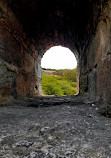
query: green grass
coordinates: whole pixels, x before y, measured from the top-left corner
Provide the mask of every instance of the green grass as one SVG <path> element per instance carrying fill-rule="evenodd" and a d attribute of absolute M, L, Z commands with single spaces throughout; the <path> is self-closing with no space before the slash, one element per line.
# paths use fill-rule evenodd
<path fill-rule="evenodd" d="M 73 95 L 77 93 L 76 82 L 76 80 L 73 80 L 72 77 L 71 78 L 71 80 L 69 76 L 67 76 L 70 74 L 69 71 L 73 72 L 71 71 L 73 70 L 69 70 L 68 69 L 68 73 L 66 73 L 67 71 L 65 70 L 56 70 L 54 73 L 54 75 L 51 74 L 51 75 L 44 73 L 43 72 L 42 79 L 42 89 L 44 94 L 47 95 Z M 59 71 L 62 71 L 62 74 L 60 75 L 61 72 Z M 73 76 L 75 79 L 75 76 L 71 75 L 70 76 Z M 65 75 L 65 73 L 68 74 L 68 75 Z"/>

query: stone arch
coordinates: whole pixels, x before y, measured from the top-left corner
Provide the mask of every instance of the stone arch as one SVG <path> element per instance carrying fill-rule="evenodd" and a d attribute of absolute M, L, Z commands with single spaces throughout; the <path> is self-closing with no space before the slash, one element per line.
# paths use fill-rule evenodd
<path fill-rule="evenodd" d="M 65 46 L 63 45 L 58 45 L 57 43 L 55 44 L 50 44 L 49 46 L 49 43 L 47 48 L 46 46 L 44 50 L 41 50 L 44 52 L 40 53 L 39 57 L 40 55 L 39 60 L 39 62 L 37 59 L 37 65 L 39 65 L 35 68 L 37 68 L 37 73 L 38 71 L 40 75 L 38 77 L 38 82 L 39 80 L 38 85 L 38 87 L 37 85 L 38 89 L 38 94 L 42 95 L 42 86 L 41 81 L 42 79 L 41 70 L 42 72 L 41 67 L 41 60 L 43 56 L 49 49 L 54 47 L 55 46 L 61 46 L 65 48 L 69 48 L 68 49 L 71 50 L 70 48 L 66 47 L 66 44 Z M 75 48 L 76 52 L 72 52 L 74 55 L 76 59 L 77 63 L 77 72 L 76 76 L 77 80 L 77 94 L 79 94 L 79 74 L 80 76 L 79 69 L 80 71 L 79 66 L 79 60 L 77 52 L 77 51 Z"/>
<path fill-rule="evenodd" d="M 38 81 L 37 77 L 41 75 L 38 73 L 40 59 L 44 52 L 50 47 L 56 45 L 61 45 L 67 47 L 72 50 L 75 54 L 79 63 L 79 74 L 80 78 L 79 82 L 80 88 L 80 95 L 87 96 L 94 100 L 105 100 L 106 97 L 108 102 L 111 102 L 111 83 L 111 54 L 111 48 L 110 47 L 111 43 L 110 39 L 111 29 L 111 4 L 110 0 L 99 0 L 95 1 L 87 0 L 83 1 L 79 0 L 59 0 L 55 1 L 47 0 L 48 1 L 42 0 L 11 0 L 9 1 L 5 0 L 1 0 L 0 3 L 0 86 L 1 84 L 0 93 L 0 97 L 3 102 L 3 100 L 7 101 L 17 97 L 31 97 L 39 95 L 38 90 Z"/>

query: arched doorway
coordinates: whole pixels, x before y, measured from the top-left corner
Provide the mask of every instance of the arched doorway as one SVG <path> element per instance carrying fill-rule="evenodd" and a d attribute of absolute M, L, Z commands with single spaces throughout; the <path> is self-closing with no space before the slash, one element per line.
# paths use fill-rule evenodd
<path fill-rule="evenodd" d="M 42 88 L 43 94 L 48 95 L 73 95 L 78 93 L 77 86 L 77 80 L 76 76 L 77 62 L 76 58 L 73 52 L 68 48 L 60 46 L 56 46 L 52 47 L 47 51 L 45 53 L 42 59 L 41 58 L 42 76 Z"/>

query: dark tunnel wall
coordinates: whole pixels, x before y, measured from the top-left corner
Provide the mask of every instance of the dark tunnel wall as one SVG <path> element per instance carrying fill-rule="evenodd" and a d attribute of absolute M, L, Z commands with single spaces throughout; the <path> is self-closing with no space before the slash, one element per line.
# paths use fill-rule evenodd
<path fill-rule="evenodd" d="M 41 58 L 47 49 L 53 46 L 60 45 L 70 48 L 75 54 L 78 61 L 78 75 L 79 79 L 80 95 L 87 95 L 90 99 L 95 100 L 107 100 L 109 103 L 111 100 L 111 92 L 110 88 L 111 78 L 111 59 L 110 55 L 111 49 L 110 47 L 111 43 L 110 39 L 111 31 L 110 33 L 111 23 L 111 4 L 110 0 L 84 0 L 86 1 L 78 0 L 57 0 L 53 1 L 49 0 L 45 1 L 46 0 L 1 0 L 0 3 L 0 71 L 0 98 L 2 102 L 10 101 L 17 97 L 33 97 L 42 94 L 41 87 Z"/>

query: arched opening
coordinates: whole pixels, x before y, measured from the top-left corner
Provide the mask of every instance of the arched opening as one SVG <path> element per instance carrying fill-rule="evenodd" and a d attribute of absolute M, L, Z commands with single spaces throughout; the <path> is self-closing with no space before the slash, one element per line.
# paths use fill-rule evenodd
<path fill-rule="evenodd" d="M 79 93 L 82 96 L 87 96 L 93 100 L 100 100 L 106 98 L 110 101 L 111 99 L 111 90 L 110 86 L 111 81 L 110 64 L 111 66 L 110 54 L 111 50 L 110 45 L 110 13 L 111 9 L 110 0 L 102 0 L 104 1 L 99 0 L 94 2 L 90 0 L 86 0 L 85 3 L 83 1 L 79 0 L 70 1 L 66 0 L 62 1 L 52 1 L 48 0 L 46 1 L 42 1 L 30 0 L 12 0 L 8 1 L 2 0 L 0 2 L 1 17 L 0 30 L 0 59 L 1 57 L 0 65 L 1 63 L 0 70 L 1 70 L 0 77 L 0 87 L 1 85 L 0 95 L 1 101 L 4 96 L 4 89 L 7 95 L 7 100 L 11 100 L 8 98 L 25 97 L 33 97 L 37 96 L 42 95 L 41 77 L 41 59 L 43 55 L 49 47 L 54 46 L 61 45 L 69 48 L 73 51 L 76 56 L 79 65 L 77 73 L 78 80 L 78 84 L 80 88 Z M 81 14 L 79 14 L 81 10 Z"/>
<path fill-rule="evenodd" d="M 42 73 L 42 90 L 44 95 L 74 95 L 78 93 L 77 86 L 76 69 L 77 71 L 77 61 L 75 56 L 73 52 L 68 48 L 60 46 L 53 46 L 55 47 L 51 47 L 48 51 L 46 51 L 41 61 Z"/>

